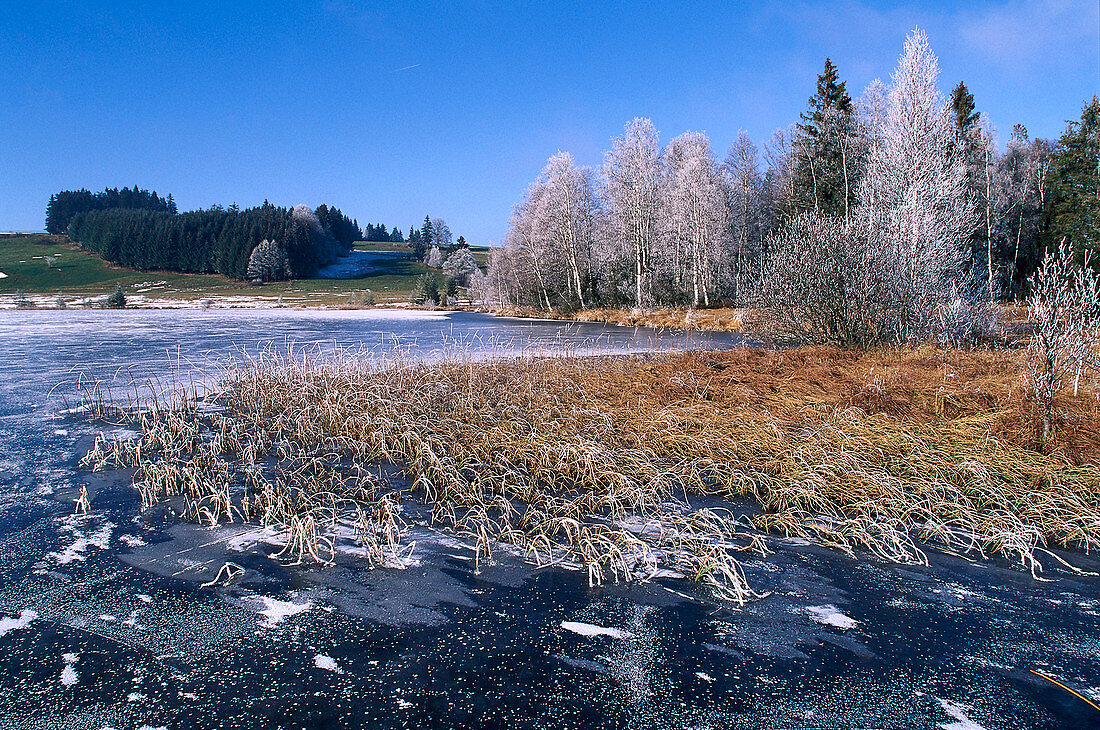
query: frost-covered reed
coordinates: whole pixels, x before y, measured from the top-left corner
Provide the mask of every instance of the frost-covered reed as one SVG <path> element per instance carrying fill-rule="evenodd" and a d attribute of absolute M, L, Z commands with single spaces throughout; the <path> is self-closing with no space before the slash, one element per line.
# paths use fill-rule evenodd
<path fill-rule="evenodd" d="M 926 563 L 928 546 L 973 557 L 1001 555 L 1037 573 L 1051 546 L 1092 550 L 1100 538 L 1100 469 L 1096 419 L 1079 422 L 1061 450 L 1045 455 L 1027 444 L 1024 407 L 1011 356 L 991 353 L 860 353 L 814 348 L 776 353 L 753 350 L 618 357 L 506 357 L 426 362 L 400 358 L 381 362 L 350 353 L 264 352 L 227 365 L 201 405 L 181 394 L 176 408 L 139 408 L 128 415 L 142 433 L 138 440 L 98 440 L 85 461 L 94 467 L 130 465 L 144 504 L 182 497 L 189 518 L 213 524 L 241 520 L 281 529 L 286 560 L 332 563 L 339 535 L 355 534 L 373 566 L 409 554 L 401 502 L 412 497 L 430 507 L 430 524 L 471 541 L 479 568 L 506 544 L 537 566 L 573 564 L 585 571 L 591 584 L 678 574 L 709 584 L 724 598 L 741 604 L 754 596 L 736 556 L 746 551 L 768 552 L 756 528 L 898 563 Z M 397 464 L 404 473 L 403 489 L 380 476 L 380 463 Z M 750 516 L 738 519 L 730 509 L 697 506 L 703 498 L 741 505 Z M 1081 393 L 1080 409 L 1098 411 L 1093 394 Z"/>

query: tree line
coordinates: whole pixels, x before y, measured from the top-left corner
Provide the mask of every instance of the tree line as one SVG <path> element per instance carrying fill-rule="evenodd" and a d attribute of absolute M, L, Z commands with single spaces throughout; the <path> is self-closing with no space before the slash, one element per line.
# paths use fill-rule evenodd
<path fill-rule="evenodd" d="M 632 119 L 596 170 L 578 166 L 566 151 L 553 156 L 513 210 L 504 246 L 493 251 L 488 275 L 473 282 L 479 296 L 496 304 L 555 308 L 725 304 L 774 306 L 789 312 L 806 308 L 814 288 L 830 289 L 830 307 L 849 309 L 823 328 L 845 327 L 862 333 L 830 331 L 819 339 L 906 337 L 929 330 L 931 312 L 943 319 L 943 301 L 981 302 L 1022 296 L 1045 248 L 1066 238 L 1080 260 L 1100 243 L 1097 160 L 1100 149 L 1100 104 L 1095 97 L 1057 143 L 1032 138 L 1017 124 L 1002 151 L 991 123 L 975 109 L 973 96 L 961 82 L 948 97 L 938 89 L 938 61 L 920 30 L 910 36 L 889 84 L 876 80 L 854 101 L 829 59 L 798 124 L 778 131 L 760 150 L 743 131 L 720 161 L 706 135 L 689 131 L 662 145 L 650 119 Z M 873 322 L 856 323 L 859 305 Z"/>
<path fill-rule="evenodd" d="M 53 234 L 61 234 L 65 233 L 73 217 L 79 213 L 101 210 L 116 209 L 138 209 L 177 214 L 177 207 L 171 194 L 164 198 L 158 196 L 156 192 L 140 189 L 135 185 L 132 189 L 126 188 L 109 188 L 100 193 L 93 193 L 86 189 L 59 192 L 51 196 L 46 209 L 46 232 Z"/>
<path fill-rule="evenodd" d="M 94 208 L 74 213 L 65 230 L 72 241 L 113 263 L 141 270 L 159 269 L 197 273 L 215 273 L 238 279 L 254 278 L 257 271 L 265 272 L 269 280 L 311 276 L 322 266 L 332 262 L 363 237 L 358 225 L 336 208 L 322 204 L 314 210 L 305 205 L 285 209 L 266 202 L 262 206 L 241 210 L 235 204 L 228 209 L 217 206 L 208 209 L 177 213 L 157 207 L 128 207 Z M 66 193 L 59 193 L 50 200 L 67 199 Z"/>

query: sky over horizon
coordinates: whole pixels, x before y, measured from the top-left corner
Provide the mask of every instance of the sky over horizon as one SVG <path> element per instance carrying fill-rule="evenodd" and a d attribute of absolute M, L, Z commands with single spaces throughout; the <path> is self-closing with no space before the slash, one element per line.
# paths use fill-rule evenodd
<path fill-rule="evenodd" d="M 445 218 L 455 235 L 479 245 L 503 238 L 511 208 L 553 153 L 569 150 L 580 164 L 595 166 L 629 118 L 650 116 L 665 142 L 685 131 L 706 131 L 719 158 L 744 128 L 758 145 L 804 112 L 827 55 L 833 60 L 854 99 L 874 77 L 888 81 L 908 33 L 919 25 L 939 57 L 943 94 L 963 79 L 1004 142 L 1019 122 L 1034 136 L 1056 138 L 1100 87 L 1100 8 L 1088 0 L 724 3 L 431 2 L 400 4 L 324 0 L 298 3 L 22 3 L 5 11 L 0 36 L 0 230 L 42 230 L 48 196 L 61 189 L 138 186 L 174 196 L 181 211 L 223 205 L 329 203 L 364 224 L 419 225 L 426 213 Z"/>

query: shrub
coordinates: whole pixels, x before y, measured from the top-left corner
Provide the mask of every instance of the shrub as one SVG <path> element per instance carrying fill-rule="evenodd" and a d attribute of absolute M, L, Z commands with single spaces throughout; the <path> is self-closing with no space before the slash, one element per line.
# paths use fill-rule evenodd
<path fill-rule="evenodd" d="M 1058 248 L 1047 251 L 1040 267 L 1032 277 L 1029 301 L 1029 318 L 1034 328 L 1030 349 L 1028 380 L 1036 399 L 1039 412 L 1039 436 L 1044 447 L 1049 445 L 1053 424 L 1055 398 L 1067 387 L 1072 375 L 1075 392 L 1081 376 L 1096 378 L 1100 371 L 1100 355 L 1098 351 L 1097 332 L 1100 327 L 1100 278 L 1086 257 L 1084 267 L 1075 266 L 1071 249 L 1064 238 Z"/>
<path fill-rule="evenodd" d="M 114 293 L 107 299 L 106 304 L 107 308 L 118 309 L 125 308 L 127 305 L 127 301 L 122 289 L 121 285 L 117 285 Z"/>

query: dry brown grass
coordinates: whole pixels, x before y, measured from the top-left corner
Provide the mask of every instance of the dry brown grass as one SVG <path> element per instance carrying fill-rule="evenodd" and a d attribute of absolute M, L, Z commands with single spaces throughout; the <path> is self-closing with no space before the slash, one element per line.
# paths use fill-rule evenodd
<path fill-rule="evenodd" d="M 496 312 L 503 316 L 530 317 L 587 322 L 602 322 L 626 326 L 641 326 L 680 330 L 692 330 L 730 332 L 740 332 L 747 329 L 757 329 L 761 322 L 761 314 L 754 310 L 739 308 L 690 309 L 684 308 L 620 309 L 585 309 L 566 313 L 525 307 L 513 307 Z"/>
<path fill-rule="evenodd" d="M 512 544 L 538 566 L 571 561 L 586 569 L 591 582 L 648 577 L 662 567 L 705 582 L 727 599 L 742 602 L 752 596 L 734 552 L 767 547 L 727 510 L 696 510 L 687 501 L 690 494 L 754 500 L 764 510 L 749 519 L 760 530 L 812 540 L 852 554 L 864 551 L 893 562 L 926 562 L 927 545 L 976 557 L 999 554 L 1037 572 L 1050 545 L 1087 550 L 1100 546 L 1100 401 L 1092 390 L 1064 400 L 1057 447 L 1049 454 L 1036 452 L 1032 413 L 1019 376 L 1022 354 L 927 350 L 860 353 L 829 348 L 771 351 L 744 348 L 732 351 L 590 358 L 567 357 L 380 364 L 351 356 L 266 355 L 226 368 L 216 400 L 222 412 L 196 412 L 186 404 L 129 414 L 144 434 L 136 444 L 100 441 L 86 459 L 93 466 L 134 465 L 144 504 L 183 495 L 193 519 L 210 522 L 239 519 L 282 527 L 289 556 L 331 562 L 335 525 L 351 521 L 377 563 L 399 551 L 403 525 L 391 491 L 361 468 L 377 460 L 400 464 L 411 485 L 411 494 L 431 507 L 433 522 L 471 540 L 480 563 L 501 543 Z"/>

